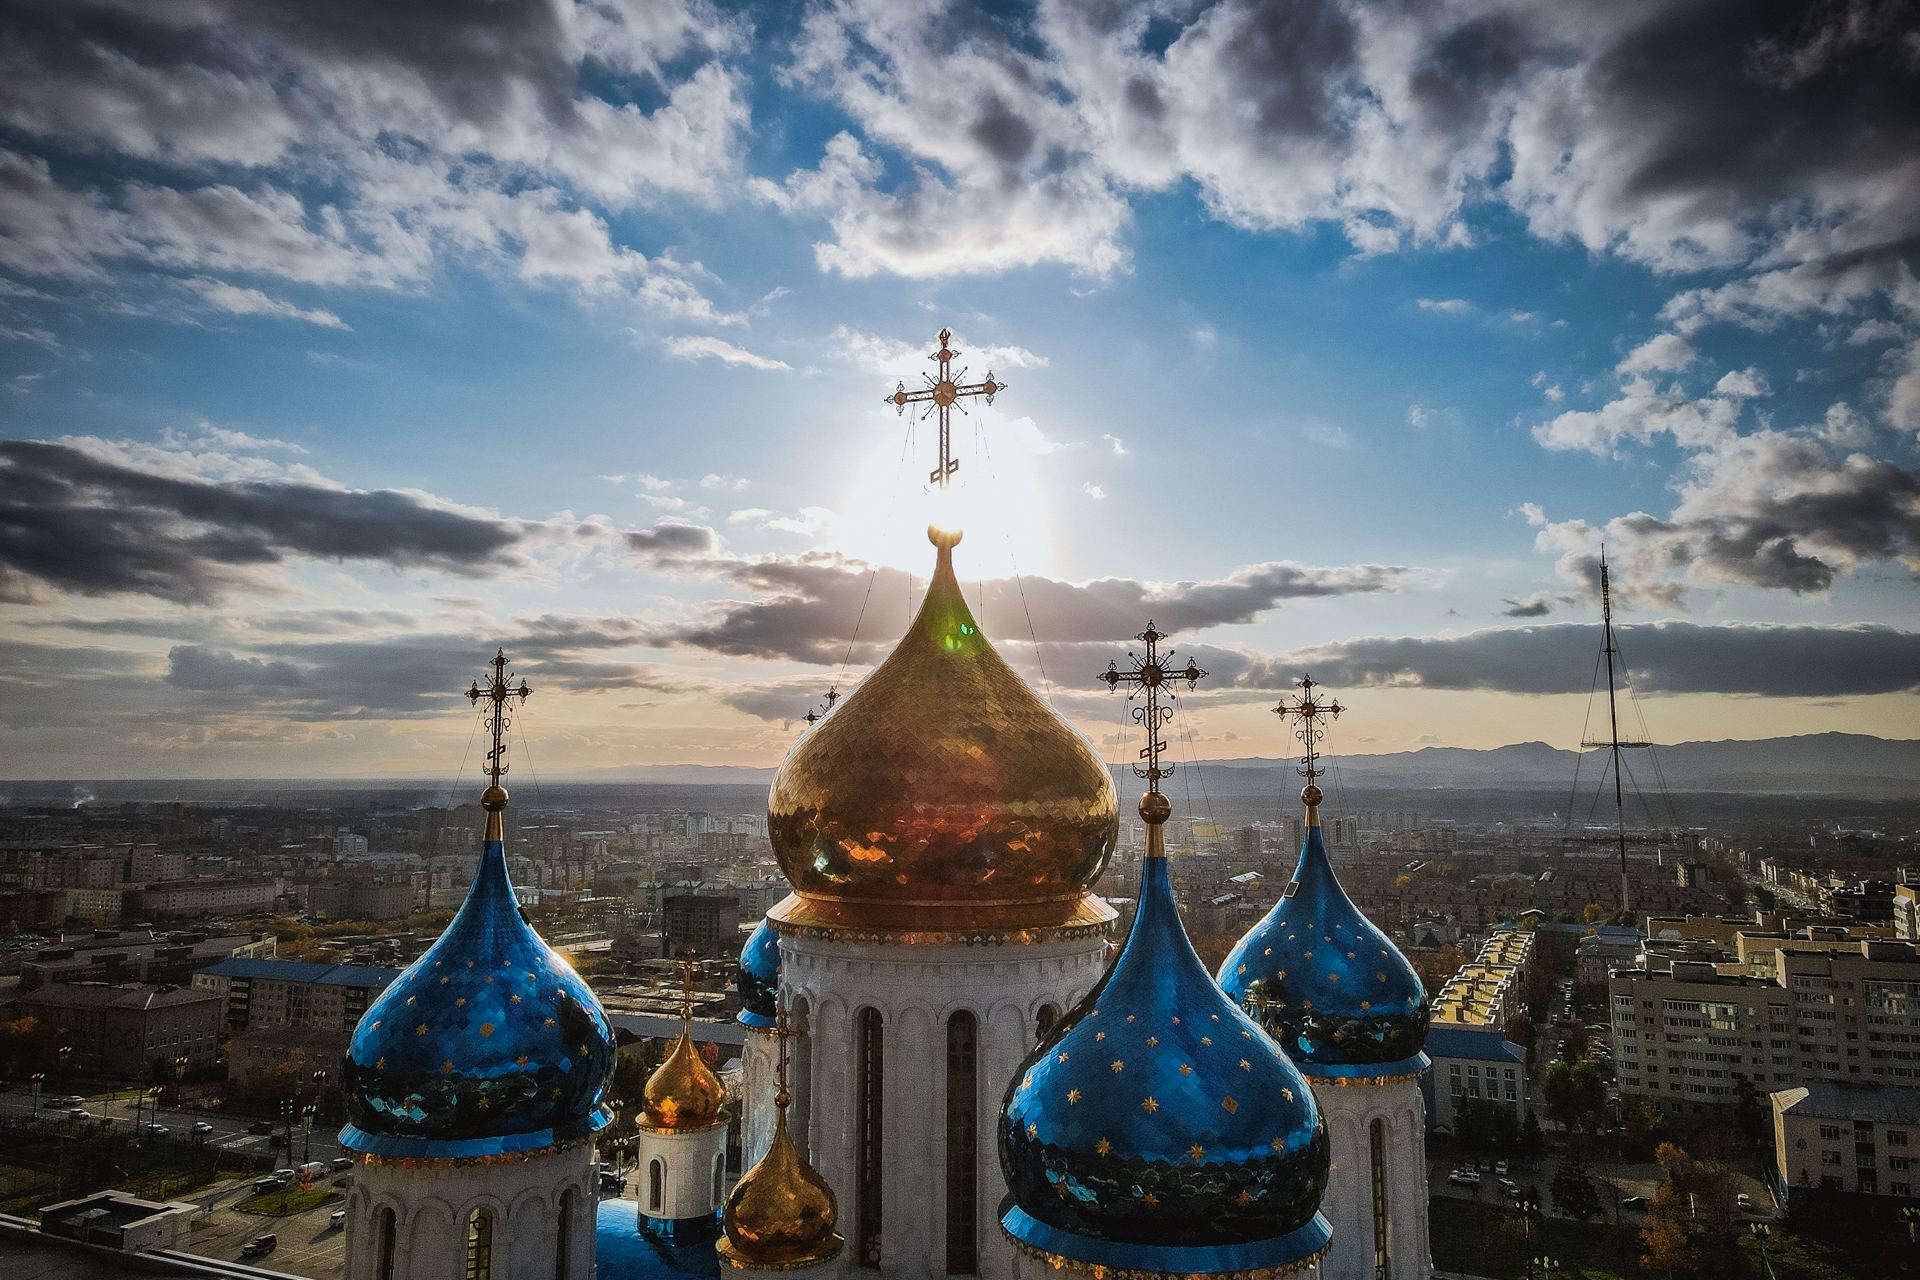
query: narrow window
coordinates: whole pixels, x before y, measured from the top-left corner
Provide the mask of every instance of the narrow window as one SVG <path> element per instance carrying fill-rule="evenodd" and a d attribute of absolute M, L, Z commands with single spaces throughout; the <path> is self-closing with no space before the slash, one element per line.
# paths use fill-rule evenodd
<path fill-rule="evenodd" d="M 573 1215 L 574 1191 L 570 1188 L 562 1192 L 558 1212 L 554 1275 L 556 1280 L 569 1280 L 570 1268 L 571 1223 Z"/>
<path fill-rule="evenodd" d="M 789 1086 L 792 1102 L 788 1115 L 789 1134 L 800 1154 L 810 1160 L 810 1110 L 812 1075 L 811 1068 L 811 1037 L 808 1033 L 809 1007 L 805 997 L 794 997 L 789 1013 L 790 1028 L 795 1034 L 791 1043 L 793 1055 L 789 1073 Z"/>
<path fill-rule="evenodd" d="M 884 1026 L 879 1011 L 867 1007 L 857 1014 L 856 1029 L 857 1041 L 858 1196 L 859 1266 L 877 1268 L 881 1262 L 883 1153 L 882 1148 Z"/>
<path fill-rule="evenodd" d="M 1370 1127 L 1372 1208 L 1375 1262 L 1375 1280 L 1390 1280 L 1390 1268 L 1388 1247 L 1389 1229 L 1384 1120 L 1374 1118 Z"/>
<path fill-rule="evenodd" d="M 491 1270 L 491 1241 L 493 1222 L 491 1211 L 477 1207 L 469 1215 L 467 1229 L 466 1264 L 463 1280 L 490 1280 Z"/>
<path fill-rule="evenodd" d="M 968 1011 L 954 1013 L 947 1022 L 946 1114 L 946 1272 L 950 1275 L 970 1275 L 977 1271 L 977 1146 L 978 1124 L 977 1079 L 977 1019 Z M 1050 1006 L 1042 1008 L 1043 1020 L 1050 1010 Z"/>
<path fill-rule="evenodd" d="M 397 1237 L 397 1224 L 395 1212 L 392 1208 L 381 1208 L 376 1217 L 376 1280 L 394 1280 Z"/>
<path fill-rule="evenodd" d="M 725 1154 L 715 1155 L 713 1163 L 711 1185 L 710 1207 L 717 1211 L 722 1207 L 724 1200 L 724 1192 Z"/>
<path fill-rule="evenodd" d="M 650 1161 L 648 1173 L 648 1207 L 655 1212 L 662 1211 L 664 1196 L 664 1167 L 660 1159 Z"/>
<path fill-rule="evenodd" d="M 1045 1040 L 1059 1019 L 1059 1010 L 1051 1004 L 1041 1006 L 1036 1016 L 1036 1045 Z"/>

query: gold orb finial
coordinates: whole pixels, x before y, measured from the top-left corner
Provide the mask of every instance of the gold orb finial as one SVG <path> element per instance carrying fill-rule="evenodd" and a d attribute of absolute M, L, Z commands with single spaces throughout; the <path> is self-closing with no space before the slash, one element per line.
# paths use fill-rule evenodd
<path fill-rule="evenodd" d="M 1302 790 L 1301 797 L 1303 804 L 1312 807 L 1318 807 L 1323 801 L 1323 791 L 1316 785 L 1310 784 Z"/>
<path fill-rule="evenodd" d="M 940 549 L 949 550 L 958 545 L 964 535 L 964 530 L 957 528 L 949 529 L 930 522 L 927 531 L 927 535 L 931 543 Z"/>
<path fill-rule="evenodd" d="M 1138 808 L 1142 819 L 1149 824 L 1156 825 L 1165 823 L 1171 815 L 1171 803 L 1164 794 L 1157 792 L 1149 792 L 1142 795 Z"/>
<path fill-rule="evenodd" d="M 509 792 L 503 787 L 495 784 L 488 787 L 483 793 L 480 804 L 487 813 L 497 813 L 502 812 L 507 808 L 509 800 Z"/>

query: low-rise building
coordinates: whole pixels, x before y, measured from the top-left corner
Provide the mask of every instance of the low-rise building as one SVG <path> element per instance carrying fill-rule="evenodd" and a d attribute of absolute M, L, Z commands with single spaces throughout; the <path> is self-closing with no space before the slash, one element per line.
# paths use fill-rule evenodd
<path fill-rule="evenodd" d="M 263 912 L 270 910 L 280 890 L 273 880 L 185 880 L 152 885 L 128 892 L 123 910 L 133 910 L 143 919 L 179 918 L 211 913 L 221 914 Z"/>
<path fill-rule="evenodd" d="M 136 984 L 59 983 L 21 995 L 16 1006 L 22 1014 L 71 1032 L 75 1068 L 115 1076 L 147 1078 L 156 1059 L 192 1072 L 215 1065 L 222 1004 L 215 994 L 198 988 Z"/>
<path fill-rule="evenodd" d="M 279 1079 L 305 1088 L 316 1071 L 325 1072 L 331 1087 L 340 1088 L 344 1079 L 344 1063 L 352 1037 L 351 1032 L 312 1027 L 283 1025 L 262 1027 L 233 1038 L 229 1043 L 228 1064 L 230 1085 L 237 1091 L 250 1094 Z"/>
<path fill-rule="evenodd" d="M 233 1035 L 270 1026 L 304 1026 L 351 1033 L 374 997 L 401 974 L 399 969 L 236 958 L 199 971 L 194 976 L 195 987 L 215 994 L 222 1002 L 224 1027 Z"/>
<path fill-rule="evenodd" d="M 200 1207 L 193 1202 L 162 1202 L 142 1200 L 125 1191 L 109 1190 L 76 1200 L 50 1205 L 41 1210 L 41 1233 L 73 1240 L 85 1245 L 128 1253 L 183 1247 L 192 1236 L 192 1223 Z"/>
<path fill-rule="evenodd" d="M 1874 1085 L 1818 1083 L 1772 1093 L 1780 1204 L 1788 1207 L 1794 1194 L 1819 1188 L 1913 1200 L 1915 1196 L 1915 1161 L 1920 1158 L 1920 1090 Z"/>
<path fill-rule="evenodd" d="M 309 886 L 308 904 L 315 915 L 328 920 L 382 920 L 395 919 L 412 913 L 417 898 L 411 881 L 369 881 L 344 879 L 316 882 Z"/>
<path fill-rule="evenodd" d="M 232 957 L 272 957 L 278 944 L 272 936 L 237 935 L 187 942 L 156 939 L 150 931 L 126 931 L 100 931 L 85 942 L 64 939 L 56 945 L 43 948 L 20 965 L 20 987 L 24 992 L 57 982 L 144 983 L 154 985 L 191 985 L 193 972 Z"/>
<path fill-rule="evenodd" d="M 1525 1063 L 1526 1049 L 1490 1029 L 1432 1025 L 1424 1048 L 1434 1066 L 1420 1081 L 1425 1096 L 1428 1130 L 1442 1129 L 1457 1134 L 1460 1114 L 1469 1101 L 1484 1100 L 1506 1109 L 1516 1123 L 1523 1123 L 1530 1109 Z"/>

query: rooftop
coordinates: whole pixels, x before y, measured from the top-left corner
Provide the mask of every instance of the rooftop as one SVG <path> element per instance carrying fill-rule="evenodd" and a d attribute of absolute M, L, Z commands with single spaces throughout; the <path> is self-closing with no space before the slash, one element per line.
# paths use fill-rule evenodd
<path fill-rule="evenodd" d="M 1821 1082 L 1772 1094 L 1776 1109 L 1783 1114 L 1828 1119 L 1859 1119 L 1920 1126 L 1920 1090 L 1874 1085 L 1859 1085 Z"/>
<path fill-rule="evenodd" d="M 21 1004 L 71 1009 L 108 1008 L 156 1009 L 218 1000 L 218 996 L 210 991 L 185 987 L 138 984 L 62 983 L 43 987 L 20 997 Z"/>
<path fill-rule="evenodd" d="M 403 971 L 391 968 L 328 964 L 270 959 L 232 958 L 204 969 L 200 973 L 216 976 L 385 988 Z"/>

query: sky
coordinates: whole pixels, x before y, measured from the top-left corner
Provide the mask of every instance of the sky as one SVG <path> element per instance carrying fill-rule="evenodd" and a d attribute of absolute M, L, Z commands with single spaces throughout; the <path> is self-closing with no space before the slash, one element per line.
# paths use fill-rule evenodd
<path fill-rule="evenodd" d="M 1178 750 L 1199 759 L 1290 754 L 1274 703 L 1308 672 L 1350 707 L 1325 745 L 1345 754 L 1578 740 L 1591 729 L 1603 542 L 1637 729 L 1662 742 L 1833 732 L 1920 737 L 1920 283 L 1920 11 L 1907 3 L 1329 2 L 714 5 L 696 0 L 248 3 L 232 0 L 0 0 L 0 776 L 14 778 L 443 777 L 478 760 L 466 687 L 499 647 L 536 690 L 516 725 L 516 760 L 555 779 L 646 765 L 775 765 L 829 692 L 852 689 L 901 635 L 933 564 L 925 524 L 958 509 L 962 585 L 997 648 L 1116 761 L 1128 708 L 1093 679 L 1152 620 L 1210 674 L 1182 703 Z M 931 493 L 935 423 L 884 402 L 897 385 L 923 387 L 944 326 L 969 377 L 1006 388 L 954 415 L 955 488 Z"/>

